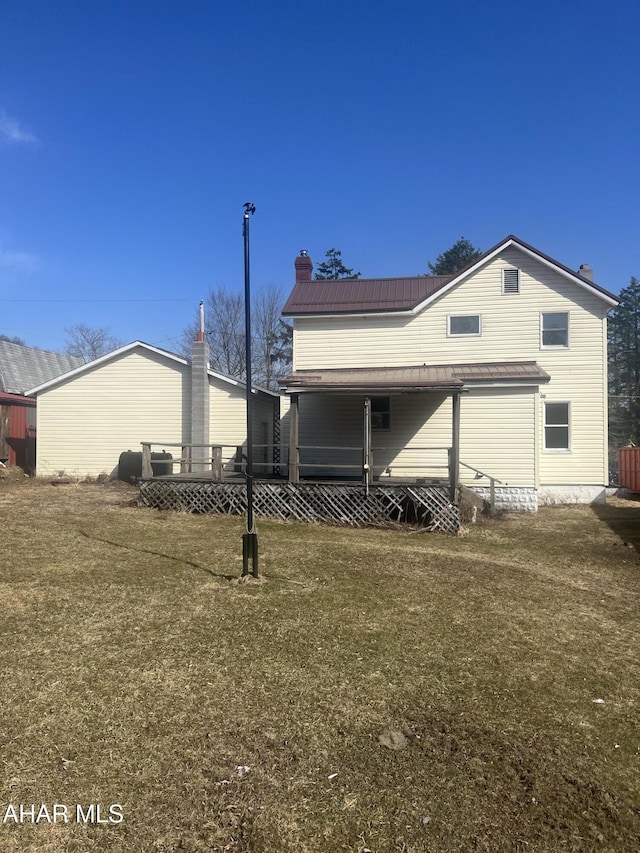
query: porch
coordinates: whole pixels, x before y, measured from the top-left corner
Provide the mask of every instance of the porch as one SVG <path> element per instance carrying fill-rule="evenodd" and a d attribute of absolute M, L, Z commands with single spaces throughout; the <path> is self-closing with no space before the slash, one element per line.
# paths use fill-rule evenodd
<path fill-rule="evenodd" d="M 405 382 L 373 386 L 359 382 L 357 386 L 317 388 L 307 384 L 302 394 L 297 384 L 282 426 L 289 435 L 279 444 L 253 444 L 253 504 L 255 515 L 282 519 L 359 526 L 409 522 L 429 530 L 459 531 L 460 517 L 458 501 L 461 382 L 439 372 L 416 384 L 412 375 L 409 388 Z M 220 444 L 180 446 L 143 441 L 142 479 L 140 485 L 141 503 L 157 508 L 242 515 L 247 509 L 244 448 Z M 384 393 L 404 400 L 396 404 L 396 422 L 405 424 L 390 430 L 389 413 L 381 412 L 379 395 Z M 437 411 L 439 426 L 428 443 L 424 426 Z M 164 455 L 152 450 L 162 448 Z"/>
<path fill-rule="evenodd" d="M 284 440 L 278 445 L 253 444 L 254 471 L 253 490 L 257 515 L 357 525 L 412 521 L 428 529 L 458 531 L 461 470 L 465 481 L 472 480 L 474 488 L 483 484 L 493 505 L 498 479 L 460 460 L 461 395 L 477 384 L 507 385 L 505 395 L 516 394 L 523 400 L 523 417 L 530 418 L 534 391 L 542 375 L 534 363 L 305 371 L 294 373 L 284 382 L 291 406 L 282 421 Z M 151 444 L 143 446 L 144 461 L 141 500 L 149 505 L 200 512 L 246 512 L 243 449 L 213 445 L 202 455 L 184 447 L 161 475 L 152 477 Z M 491 448 L 493 459 L 504 457 L 503 435 L 515 416 L 505 408 L 502 414 L 505 427 L 484 432 L 476 420 L 474 434 Z M 475 410 L 486 419 L 493 397 Z M 531 468 L 532 461 L 515 444 L 513 454 L 522 456 Z M 534 432 L 528 429 L 523 440 L 528 448 Z"/>

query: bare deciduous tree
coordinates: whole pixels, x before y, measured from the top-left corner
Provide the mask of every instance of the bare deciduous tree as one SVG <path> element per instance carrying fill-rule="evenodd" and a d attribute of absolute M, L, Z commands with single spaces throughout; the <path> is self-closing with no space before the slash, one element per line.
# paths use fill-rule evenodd
<path fill-rule="evenodd" d="M 227 375 L 242 379 L 246 378 L 245 347 L 245 319 L 243 294 L 222 287 L 210 292 L 205 299 L 205 335 L 210 348 L 211 367 Z M 253 383 L 273 390 L 277 388 L 277 379 L 289 372 L 290 362 L 281 340 L 283 323 L 280 316 L 284 299 L 281 289 L 275 285 L 269 285 L 256 293 L 252 301 L 252 375 Z M 186 357 L 190 357 L 191 345 L 199 328 L 198 311 L 193 322 L 184 330 L 181 350 Z"/>
<path fill-rule="evenodd" d="M 254 371 L 257 384 L 272 390 L 277 390 L 278 386 L 277 380 L 291 371 L 291 355 L 283 348 L 282 341 L 284 323 L 281 318 L 282 309 L 284 298 L 281 288 L 276 285 L 269 285 L 257 294 L 254 305 L 252 324 L 253 349 L 255 361 Z"/>
<path fill-rule="evenodd" d="M 86 363 L 122 346 L 122 342 L 112 334 L 109 329 L 104 327 L 94 328 L 82 323 L 77 323 L 69 327 L 65 327 L 65 335 L 66 353 L 82 358 Z"/>

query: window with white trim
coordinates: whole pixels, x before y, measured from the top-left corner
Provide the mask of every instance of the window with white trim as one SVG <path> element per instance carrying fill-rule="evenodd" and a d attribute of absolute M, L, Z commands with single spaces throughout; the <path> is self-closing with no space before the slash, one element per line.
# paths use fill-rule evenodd
<path fill-rule="evenodd" d="M 516 268 L 507 268 L 502 270 L 502 293 L 506 295 L 513 294 L 519 294 L 520 290 L 520 275 L 519 277 L 520 270 Z"/>
<path fill-rule="evenodd" d="M 541 347 L 559 347 L 568 348 L 569 344 L 569 316 L 568 312 L 541 313 Z"/>
<path fill-rule="evenodd" d="M 448 335 L 450 336 L 481 335 L 481 319 L 479 314 L 473 315 L 450 315 L 448 318 Z"/>
<path fill-rule="evenodd" d="M 563 402 L 546 402 L 544 406 L 544 446 L 545 450 L 570 450 L 569 439 L 569 403 Z"/>
<path fill-rule="evenodd" d="M 390 397 L 371 397 L 371 429 L 377 431 L 390 429 Z"/>

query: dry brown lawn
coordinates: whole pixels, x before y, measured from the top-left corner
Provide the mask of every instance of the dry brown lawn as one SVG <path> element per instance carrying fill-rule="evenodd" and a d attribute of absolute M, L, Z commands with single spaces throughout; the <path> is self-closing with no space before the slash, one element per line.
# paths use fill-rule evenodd
<path fill-rule="evenodd" d="M 640 569 L 640 503 L 617 501 L 604 508 L 574 507 L 543 510 L 535 517 L 507 517 L 472 527 L 459 537 L 376 530 L 354 530 L 259 521 L 263 584 L 240 584 L 242 519 L 162 513 L 136 507 L 136 490 L 120 485 L 64 485 L 0 480 L 2 637 L 0 850 L 10 853 L 203 853 L 207 851 L 266 853 L 441 853 L 455 851 L 640 851 L 640 664 L 638 660 Z M 68 820 L 15 823 L 10 808 L 66 805 Z M 76 805 L 100 804 L 103 823 L 76 821 Z"/>

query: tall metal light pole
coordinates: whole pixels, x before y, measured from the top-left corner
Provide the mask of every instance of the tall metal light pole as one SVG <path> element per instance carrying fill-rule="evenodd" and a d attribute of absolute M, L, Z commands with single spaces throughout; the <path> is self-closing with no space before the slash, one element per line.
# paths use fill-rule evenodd
<path fill-rule="evenodd" d="M 255 212 L 255 205 L 250 202 L 245 202 L 243 220 L 244 258 L 245 301 L 246 393 L 247 443 L 246 483 L 247 503 L 247 530 L 243 537 L 243 577 L 249 575 L 249 561 L 251 561 L 253 577 L 259 577 L 258 547 L 258 537 L 254 525 L 253 488 L 253 450 L 252 385 L 251 332 L 250 273 L 249 248 L 249 219 Z"/>

